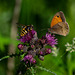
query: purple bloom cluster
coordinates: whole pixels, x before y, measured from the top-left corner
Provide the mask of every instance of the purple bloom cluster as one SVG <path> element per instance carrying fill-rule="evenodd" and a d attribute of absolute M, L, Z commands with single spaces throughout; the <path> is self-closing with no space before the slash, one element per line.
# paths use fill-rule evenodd
<path fill-rule="evenodd" d="M 54 47 L 57 43 L 57 39 L 55 39 L 54 35 L 49 34 L 51 33 L 45 33 L 47 34 L 40 39 L 38 39 L 37 34 L 37 32 L 33 29 L 30 31 L 25 35 L 19 39 L 20 41 L 24 43 L 28 43 L 29 45 L 28 46 L 25 44 L 20 44 L 19 43 L 18 48 L 21 52 L 21 50 L 25 53 L 26 52 L 27 53 L 24 57 L 23 61 L 27 64 L 29 63 L 33 64 L 37 63 L 36 62 L 35 58 L 34 60 L 35 56 L 38 56 L 39 59 L 43 61 L 44 60 L 44 56 L 51 53 L 53 51 L 49 48 L 46 48 L 47 45 L 51 45 L 49 46 Z"/>
<path fill-rule="evenodd" d="M 22 42 L 27 42 L 25 41 L 29 42 L 33 37 L 33 35 L 37 32 L 35 31 L 32 29 L 32 30 L 27 33 L 27 34 L 22 37 L 21 36 L 19 40 Z"/>
<path fill-rule="evenodd" d="M 32 55 L 26 55 L 23 60 L 27 63 L 25 64 L 28 64 L 28 62 L 34 64 L 36 63 L 36 61 L 33 57 Z"/>
<path fill-rule="evenodd" d="M 52 35 L 48 33 L 46 35 L 47 44 L 48 44 L 53 47 L 55 47 L 53 46 L 57 44 L 57 39 L 55 39 L 54 35 Z"/>

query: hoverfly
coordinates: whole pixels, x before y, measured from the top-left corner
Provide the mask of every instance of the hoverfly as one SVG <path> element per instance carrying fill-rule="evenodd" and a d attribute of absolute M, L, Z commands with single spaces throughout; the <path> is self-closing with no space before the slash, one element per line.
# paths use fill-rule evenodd
<path fill-rule="evenodd" d="M 22 25 L 22 30 L 21 28 L 20 36 L 22 37 L 27 34 L 27 33 L 33 29 L 33 25 L 29 25 L 25 26 L 26 25 L 19 24 Z M 18 23 L 17 22 L 17 24 L 18 24 Z"/>
<path fill-rule="evenodd" d="M 34 25 L 29 25 L 25 26 L 21 31 L 20 37 L 21 35 L 21 37 L 25 35 L 30 31 L 32 30 L 33 26 Z"/>

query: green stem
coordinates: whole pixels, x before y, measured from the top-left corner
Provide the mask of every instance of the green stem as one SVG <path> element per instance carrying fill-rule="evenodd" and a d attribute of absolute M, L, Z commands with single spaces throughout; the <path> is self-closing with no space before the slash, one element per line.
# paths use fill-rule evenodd
<path fill-rule="evenodd" d="M 38 66 L 36 66 L 38 69 L 51 73 L 55 75 L 58 75 L 53 72 L 45 68 Z"/>
<path fill-rule="evenodd" d="M 25 54 L 23 53 L 17 53 L 19 54 L 16 53 L 14 54 L 2 57 L 0 60 L 1 61 L 10 57 L 13 57 L 14 55 L 14 57 L 23 55 L 24 54 L 25 56 L 26 52 Z"/>
<path fill-rule="evenodd" d="M 34 75 L 34 71 L 33 67 L 31 67 L 31 71 L 32 75 Z"/>
<path fill-rule="evenodd" d="M 0 61 L 3 61 L 1 60 L 6 59 L 10 57 L 11 56 L 5 56 L 1 58 Z"/>

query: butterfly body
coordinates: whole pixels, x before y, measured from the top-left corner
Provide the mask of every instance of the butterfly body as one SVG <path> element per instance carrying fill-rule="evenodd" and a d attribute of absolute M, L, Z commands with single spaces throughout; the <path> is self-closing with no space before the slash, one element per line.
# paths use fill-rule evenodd
<path fill-rule="evenodd" d="M 50 29 L 49 29 L 51 33 L 57 34 L 65 36 L 67 35 L 69 31 L 69 27 L 68 23 L 67 23 L 64 15 L 62 11 L 58 12 L 57 12 L 54 16 L 52 20 Z"/>

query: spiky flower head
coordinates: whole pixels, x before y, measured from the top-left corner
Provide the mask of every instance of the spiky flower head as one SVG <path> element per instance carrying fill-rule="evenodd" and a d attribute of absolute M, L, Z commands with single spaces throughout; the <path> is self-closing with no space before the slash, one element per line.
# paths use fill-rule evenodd
<path fill-rule="evenodd" d="M 20 39 L 20 41 L 26 43 L 24 42 L 29 42 L 33 37 L 36 32 L 36 31 L 32 29 L 32 30 L 28 32 L 28 33 L 21 37 L 20 37 L 19 41 Z"/>
<path fill-rule="evenodd" d="M 57 42 L 57 38 L 56 40 L 54 36 L 56 35 L 52 35 L 48 33 L 47 32 L 45 38 L 46 36 L 46 43 L 51 46 L 54 47 L 54 45 L 59 44 Z"/>
<path fill-rule="evenodd" d="M 21 37 L 20 38 L 19 40 L 24 43 L 28 43 L 30 45 L 27 46 L 26 44 L 22 45 L 24 44 L 19 44 L 18 47 L 21 51 L 21 48 L 25 54 L 26 51 L 26 54 L 23 59 L 23 60 L 27 65 L 28 63 L 35 64 L 36 63 L 35 56 L 38 56 L 39 59 L 43 61 L 44 60 L 44 56 L 51 53 L 53 51 L 49 48 L 46 48 L 47 45 L 50 45 L 50 47 L 55 47 L 55 46 L 57 43 L 57 39 L 55 39 L 55 36 L 49 33 L 46 33 L 46 35 L 39 39 L 37 35 L 37 33 L 33 28 L 32 30 L 28 32 L 28 33 Z"/>

